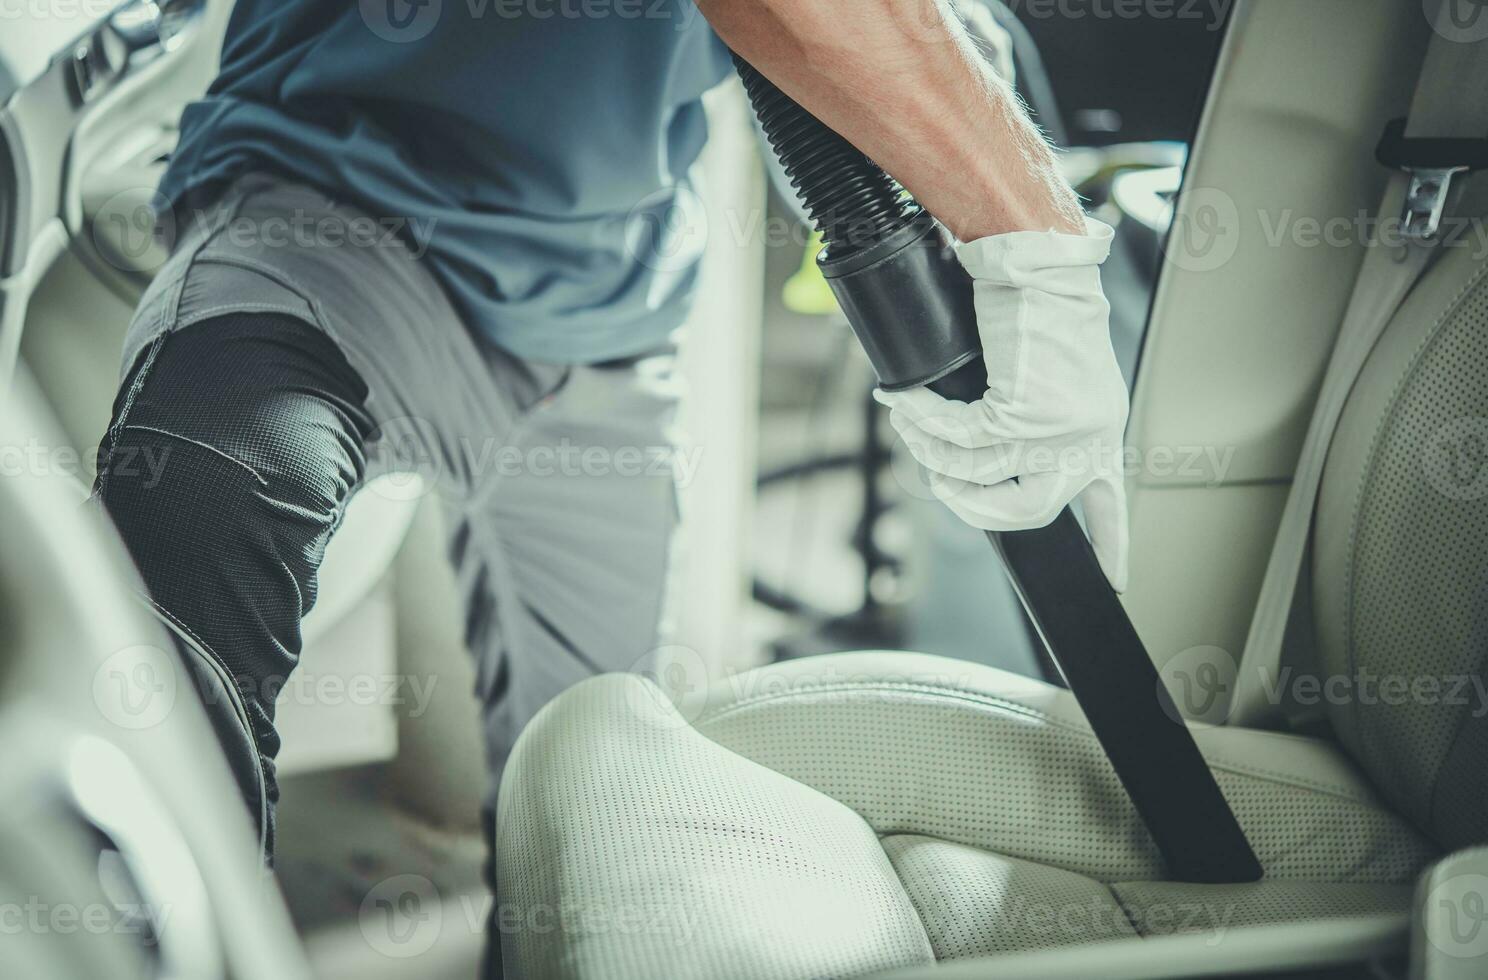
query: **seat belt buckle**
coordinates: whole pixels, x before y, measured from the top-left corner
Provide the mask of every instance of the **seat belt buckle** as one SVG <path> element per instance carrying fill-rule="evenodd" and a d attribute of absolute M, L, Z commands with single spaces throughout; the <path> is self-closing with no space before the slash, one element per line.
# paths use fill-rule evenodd
<path fill-rule="evenodd" d="M 1460 175 L 1488 168 L 1488 139 L 1406 137 L 1407 119 L 1401 118 L 1389 122 L 1376 149 L 1376 158 L 1382 165 L 1406 172 L 1410 178 L 1402 213 L 1403 233 L 1409 240 L 1420 241 L 1431 239 L 1438 233 L 1454 179 Z"/>

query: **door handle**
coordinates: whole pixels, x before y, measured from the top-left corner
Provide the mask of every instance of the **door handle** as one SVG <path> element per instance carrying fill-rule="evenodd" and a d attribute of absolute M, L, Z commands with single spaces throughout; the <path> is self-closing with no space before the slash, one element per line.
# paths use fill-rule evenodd
<path fill-rule="evenodd" d="M 137 0 L 118 9 L 110 18 L 108 26 L 131 54 L 157 46 L 162 42 L 161 24 L 162 20 L 162 10 L 154 0 Z"/>
<path fill-rule="evenodd" d="M 131 56 L 140 53 L 168 47 L 170 42 L 187 22 L 201 13 L 206 0 L 134 0 L 115 11 L 109 18 L 108 28 L 122 43 Z"/>

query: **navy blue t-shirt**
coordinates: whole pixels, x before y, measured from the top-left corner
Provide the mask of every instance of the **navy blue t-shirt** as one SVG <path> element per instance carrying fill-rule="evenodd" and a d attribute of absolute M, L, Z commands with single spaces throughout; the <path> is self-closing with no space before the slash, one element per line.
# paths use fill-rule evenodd
<path fill-rule="evenodd" d="M 687 179 L 707 136 L 700 96 L 729 73 L 728 52 L 688 0 L 239 0 L 229 25 L 219 76 L 205 97 L 183 114 L 180 142 L 160 190 L 174 204 L 193 188 L 220 183 L 248 170 L 267 170 L 303 181 L 401 226 L 473 328 L 519 356 L 545 361 L 588 362 L 632 355 L 657 346 L 685 317 L 701 245 L 683 206 L 695 204 Z"/>

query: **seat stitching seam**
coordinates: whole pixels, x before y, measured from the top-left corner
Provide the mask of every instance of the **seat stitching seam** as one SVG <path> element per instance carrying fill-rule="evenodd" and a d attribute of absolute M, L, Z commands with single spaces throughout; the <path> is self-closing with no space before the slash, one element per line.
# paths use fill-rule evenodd
<path fill-rule="evenodd" d="M 1246 776 L 1266 781 L 1312 789 L 1340 799 L 1373 809 L 1382 809 L 1375 800 L 1347 788 L 1323 783 L 1304 777 L 1256 766 L 1224 760 L 1209 760 L 1211 768 Z"/>
<path fill-rule="evenodd" d="M 1106 886 L 1125 880 L 1118 877 L 1110 880 L 1098 877 L 1096 872 L 1085 870 L 1086 866 L 1070 863 L 1060 863 L 1058 858 L 1031 851 L 1020 852 L 1009 842 L 1002 842 L 994 845 L 951 836 L 925 829 L 896 829 L 880 833 L 875 829 L 880 841 L 888 837 L 914 837 L 974 851 L 1010 862 L 1031 864 L 1084 878 Z"/>
<path fill-rule="evenodd" d="M 1430 797 L 1427 803 L 1426 818 L 1434 823 L 1438 821 L 1439 802 L 1444 781 L 1442 774 L 1468 729 L 1468 724 L 1475 716 L 1474 712 L 1468 711 L 1461 714 L 1438 762 L 1431 781 Z M 1481 674 L 1485 661 L 1488 657 L 1480 657 L 1477 662 L 1477 673 Z"/>
<path fill-rule="evenodd" d="M 933 961 L 941 963 L 941 958 L 936 949 L 935 944 L 930 934 L 929 926 L 918 904 L 909 892 L 908 886 L 896 863 L 884 845 L 884 839 L 891 835 L 878 834 L 875 830 L 874 835 L 901 891 L 920 924 Z M 870 832 L 874 829 L 869 825 Z"/>
<path fill-rule="evenodd" d="M 1139 939 L 1148 938 L 1138 926 L 1127 905 L 1115 888 L 1116 882 L 1102 882 L 1113 902 L 1120 910 L 1124 918 L 1132 929 L 1134 936 Z"/>
<path fill-rule="evenodd" d="M 877 691 L 928 694 L 995 707 L 1012 713 L 1046 721 L 1052 725 L 1094 739 L 1093 733 L 1080 727 L 1019 703 L 994 696 L 927 685 L 881 682 L 845 682 L 834 684 L 830 683 L 814 685 L 807 690 L 759 694 L 707 712 L 698 720 L 700 724 L 724 717 L 737 711 L 774 701 L 783 701 L 816 694 L 850 691 Z"/>
<path fill-rule="evenodd" d="M 1032 708 L 989 695 L 923 685 L 879 683 L 818 684 L 807 690 L 783 693 L 774 692 L 754 696 L 706 713 L 698 719 L 696 726 L 700 727 L 746 709 L 772 702 L 782 702 L 797 698 L 838 691 L 878 691 L 927 694 L 1000 709 L 1008 713 L 1044 721 L 1052 726 L 1091 741 L 1099 741 L 1089 729 L 1076 726 Z M 1205 758 L 1212 768 L 1273 782 L 1307 788 L 1351 802 L 1374 808 L 1376 802 L 1345 787 L 1315 781 L 1308 778 L 1232 761 Z"/>
<path fill-rule="evenodd" d="M 1135 938 L 1147 938 L 1138 928 L 1127 907 L 1115 890 L 1115 886 L 1123 882 L 1101 880 L 1088 872 L 1043 860 L 939 835 L 920 831 L 896 831 L 877 835 L 881 849 L 888 853 L 882 842 L 889 837 L 916 837 L 934 842 L 967 849 L 1005 861 L 1036 865 L 1069 874 L 1099 884 L 1108 894 L 1112 901 L 1132 928 Z M 890 855 L 889 860 L 901 882 L 903 878 L 899 873 L 898 866 Z M 911 897 L 911 902 L 919 915 L 919 909 Z"/>

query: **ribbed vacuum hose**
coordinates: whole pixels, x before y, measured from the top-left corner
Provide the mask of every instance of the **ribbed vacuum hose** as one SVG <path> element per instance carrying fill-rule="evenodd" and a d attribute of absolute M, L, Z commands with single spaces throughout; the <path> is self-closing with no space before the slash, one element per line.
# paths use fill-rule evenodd
<path fill-rule="evenodd" d="M 832 131 L 736 54 L 733 59 L 767 138 L 832 255 L 840 258 L 859 248 L 869 247 L 908 223 L 920 210 L 882 169 L 841 136 Z"/>

